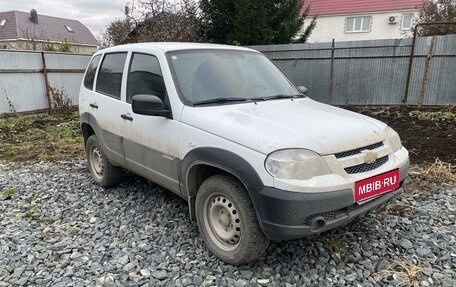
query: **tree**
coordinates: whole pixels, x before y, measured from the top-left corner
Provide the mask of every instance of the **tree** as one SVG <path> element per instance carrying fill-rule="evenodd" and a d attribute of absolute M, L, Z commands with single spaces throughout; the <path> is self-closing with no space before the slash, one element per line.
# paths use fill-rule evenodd
<path fill-rule="evenodd" d="M 238 44 L 242 45 L 263 44 L 280 44 L 289 43 L 293 41 L 301 42 L 305 42 L 310 35 L 316 24 L 316 16 L 312 19 L 306 29 L 302 33 L 298 33 L 310 11 L 310 7 L 304 8 L 304 1 L 300 0 L 234 0 L 230 1 L 222 0 L 201 0 L 200 5 L 203 22 L 208 26 L 207 35 L 208 39 L 216 43 Z"/>
<path fill-rule="evenodd" d="M 206 34 L 208 39 L 216 43 L 227 43 L 228 39 L 227 38 L 230 32 L 234 30 L 233 19 L 234 14 L 236 7 L 236 0 L 201 0 L 199 7 L 201 9 L 203 26 L 205 29 L 205 31 L 201 32 Z"/>
<path fill-rule="evenodd" d="M 267 11 L 265 5 L 262 5 L 262 0 L 237 0 L 235 3 L 235 13 L 232 17 L 232 30 L 228 32 L 226 42 L 232 44 L 246 45 L 259 44 L 270 44 L 273 34 L 272 27 L 270 27 L 267 17 Z"/>
<path fill-rule="evenodd" d="M 301 16 L 302 22 L 300 22 L 302 28 L 304 28 L 302 32 L 297 35 L 299 36 L 292 41 L 295 43 L 303 43 L 307 42 L 307 41 L 315 27 L 316 27 L 317 23 L 316 21 L 318 16 L 316 15 L 312 17 L 306 28 L 305 25 L 305 19 L 309 17 L 311 6 L 307 6 L 303 11 L 302 9 L 304 6 L 304 2 L 302 2 L 303 7 L 302 5 L 301 12 L 302 10 Z"/>
<path fill-rule="evenodd" d="M 104 48 L 112 46 L 119 45 L 127 43 L 127 37 L 132 30 L 134 26 L 132 22 L 129 18 L 126 17 L 121 19 L 116 19 L 108 25 L 105 32 L 101 36 L 98 40 L 100 48 Z"/>
<path fill-rule="evenodd" d="M 456 0 L 435 0 L 431 1 L 427 1 L 423 6 L 420 12 L 417 22 L 418 23 L 438 22 L 445 21 L 456 21 Z M 456 33 L 456 24 L 444 24 L 440 25 L 436 24 L 437 25 L 432 25 L 420 26 L 419 35 L 424 36 L 439 35 L 452 34 Z"/>
<path fill-rule="evenodd" d="M 302 32 L 298 34 L 301 28 L 304 24 L 305 19 L 308 15 L 310 11 L 310 6 L 308 6 L 304 9 L 304 0 L 287 1 L 275 0 L 271 6 L 271 11 L 269 12 L 274 29 L 273 30 L 273 38 L 275 44 L 282 44 L 289 43 L 291 38 L 293 42 L 306 42 L 312 31 L 316 25 L 316 17 L 313 18 L 307 28 Z M 294 39 L 297 34 L 299 36 Z"/>
<path fill-rule="evenodd" d="M 101 48 L 128 43 L 145 42 L 158 42 L 169 41 L 180 42 L 184 41 L 191 42 L 195 42 L 202 41 L 201 32 L 200 21 L 198 17 L 198 7 L 193 0 L 181 0 L 177 2 L 173 2 L 165 0 L 149 0 L 141 3 L 136 7 L 127 5 L 125 8 L 125 17 L 114 21 L 109 24 L 99 40 Z"/>

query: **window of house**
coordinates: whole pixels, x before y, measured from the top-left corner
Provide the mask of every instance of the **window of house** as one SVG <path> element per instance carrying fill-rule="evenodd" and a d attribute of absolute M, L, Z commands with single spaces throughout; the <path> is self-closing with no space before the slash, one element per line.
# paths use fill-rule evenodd
<path fill-rule="evenodd" d="M 0 19 L 0 27 L 4 27 L 6 23 L 6 20 L 8 19 Z"/>
<path fill-rule="evenodd" d="M 66 25 L 64 25 L 67 31 L 70 32 L 74 32 L 74 31 L 70 26 Z"/>
<path fill-rule="evenodd" d="M 403 30 L 407 30 L 411 29 L 413 22 L 413 14 L 403 14 L 402 16 L 401 25 L 401 29 Z"/>
<path fill-rule="evenodd" d="M 345 32 L 351 33 L 360 32 L 370 32 L 371 28 L 371 24 L 372 18 L 373 17 L 367 16 L 363 17 L 347 17 L 346 19 Z"/>
<path fill-rule="evenodd" d="M 126 59 L 127 53 L 111 53 L 105 55 L 98 73 L 96 88 L 96 91 L 117 99 L 120 99 L 121 91 L 122 75 Z"/>
<path fill-rule="evenodd" d="M 84 86 L 88 89 L 92 90 L 95 76 L 97 68 L 101 58 L 101 55 L 96 55 L 91 61 L 87 69 L 86 74 L 84 80 Z"/>
<path fill-rule="evenodd" d="M 166 89 L 162 74 L 160 65 L 158 60 L 155 56 L 146 54 L 134 53 L 130 64 L 127 82 L 127 102 L 131 103 L 132 97 L 135 95 L 142 94 L 153 95 L 161 98 L 165 102 Z"/>

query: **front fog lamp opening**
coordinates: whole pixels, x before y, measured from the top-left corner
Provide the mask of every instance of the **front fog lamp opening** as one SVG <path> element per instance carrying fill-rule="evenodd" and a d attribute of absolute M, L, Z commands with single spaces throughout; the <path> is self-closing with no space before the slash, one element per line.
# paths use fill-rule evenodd
<path fill-rule="evenodd" d="M 291 149 L 287 150 L 281 150 L 271 153 L 267 158 L 265 162 L 265 168 L 273 177 L 283 179 L 294 179 L 301 180 L 310 179 L 317 176 L 325 175 L 330 173 L 329 169 L 320 155 L 312 151 L 303 149 Z"/>

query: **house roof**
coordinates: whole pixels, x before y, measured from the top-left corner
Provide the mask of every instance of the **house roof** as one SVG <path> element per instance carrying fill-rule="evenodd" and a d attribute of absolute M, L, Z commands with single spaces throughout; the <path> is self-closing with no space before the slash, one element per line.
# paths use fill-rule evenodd
<path fill-rule="evenodd" d="M 345 14 L 350 14 L 370 12 L 376 12 L 400 10 L 413 9 L 418 9 L 427 0 L 304 0 L 304 7 L 310 6 L 310 15 L 322 15 Z"/>
<path fill-rule="evenodd" d="M 6 12 L 0 12 L 0 21 L 6 19 L 5 25 L 0 28 L 0 40 L 21 39 L 31 39 L 55 42 L 62 42 L 66 39 L 70 43 L 89 45 L 95 46 L 99 44 L 88 28 L 77 20 L 68 19 L 44 15 L 38 14 L 38 24 L 36 24 L 31 20 L 30 13 L 18 11 L 8 11 Z M 70 27 L 73 32 L 69 31 L 66 27 Z"/>

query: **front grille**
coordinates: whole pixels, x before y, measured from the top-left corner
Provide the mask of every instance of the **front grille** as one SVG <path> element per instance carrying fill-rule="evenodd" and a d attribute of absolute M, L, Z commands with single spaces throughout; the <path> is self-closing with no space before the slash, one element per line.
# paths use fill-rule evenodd
<path fill-rule="evenodd" d="M 388 161 L 388 156 L 383 156 L 375 161 L 374 163 L 365 163 L 349 167 L 345 168 L 345 171 L 349 174 L 353 174 L 357 173 L 366 172 L 377 168 L 384 164 Z"/>
<path fill-rule="evenodd" d="M 336 158 L 341 158 L 350 156 L 355 155 L 361 153 L 361 151 L 366 150 L 372 150 L 377 148 L 383 146 L 383 142 L 380 142 L 367 146 L 350 150 L 334 154 Z"/>

